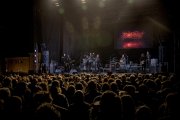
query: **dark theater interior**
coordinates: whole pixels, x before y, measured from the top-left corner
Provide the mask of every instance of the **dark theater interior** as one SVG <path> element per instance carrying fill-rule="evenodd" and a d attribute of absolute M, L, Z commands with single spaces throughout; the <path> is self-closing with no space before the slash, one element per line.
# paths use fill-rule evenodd
<path fill-rule="evenodd" d="M 174 109 L 180 107 L 179 101 L 179 90 L 180 50 L 180 13 L 179 15 L 180 8 L 177 0 L 2 0 L 0 6 L 0 38 L 1 42 L 0 47 L 0 118 L 8 119 L 15 113 L 14 119 L 25 119 L 34 120 L 39 119 L 50 120 L 68 120 L 72 119 L 85 120 L 112 120 L 116 119 L 123 120 L 179 120 L 180 113 Z"/>

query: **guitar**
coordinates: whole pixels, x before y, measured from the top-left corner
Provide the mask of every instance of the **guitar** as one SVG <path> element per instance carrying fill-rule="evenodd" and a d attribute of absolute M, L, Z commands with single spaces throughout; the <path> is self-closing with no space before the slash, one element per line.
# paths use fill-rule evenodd
<path fill-rule="evenodd" d="M 140 63 L 140 65 L 144 65 L 145 64 L 145 60 L 141 60 Z"/>

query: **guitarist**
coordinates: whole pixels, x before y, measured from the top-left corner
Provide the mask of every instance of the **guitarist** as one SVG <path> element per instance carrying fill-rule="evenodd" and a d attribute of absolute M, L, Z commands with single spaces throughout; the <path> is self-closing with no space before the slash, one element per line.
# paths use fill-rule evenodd
<path fill-rule="evenodd" d="M 141 69 L 144 73 L 145 72 L 146 66 L 146 55 L 145 57 L 144 53 L 141 53 L 140 60 Z"/>

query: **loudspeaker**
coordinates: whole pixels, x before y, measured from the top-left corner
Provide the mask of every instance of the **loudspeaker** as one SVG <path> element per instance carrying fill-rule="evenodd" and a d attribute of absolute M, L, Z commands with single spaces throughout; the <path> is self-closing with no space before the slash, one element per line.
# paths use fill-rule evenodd
<path fill-rule="evenodd" d="M 167 47 L 166 46 L 160 45 L 159 48 L 159 61 L 160 63 L 167 62 Z"/>

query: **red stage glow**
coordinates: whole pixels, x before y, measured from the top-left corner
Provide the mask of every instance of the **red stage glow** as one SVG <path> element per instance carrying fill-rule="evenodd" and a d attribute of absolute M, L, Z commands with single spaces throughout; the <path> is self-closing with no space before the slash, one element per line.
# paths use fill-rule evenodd
<path fill-rule="evenodd" d="M 143 44 L 140 42 L 127 42 L 123 44 L 123 48 L 138 48 L 142 47 Z"/>
<path fill-rule="evenodd" d="M 144 32 L 135 31 L 133 32 L 123 32 L 121 36 L 121 38 L 126 39 L 142 39 L 144 34 Z"/>

